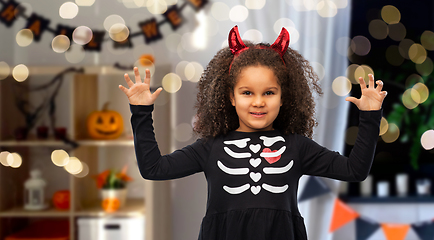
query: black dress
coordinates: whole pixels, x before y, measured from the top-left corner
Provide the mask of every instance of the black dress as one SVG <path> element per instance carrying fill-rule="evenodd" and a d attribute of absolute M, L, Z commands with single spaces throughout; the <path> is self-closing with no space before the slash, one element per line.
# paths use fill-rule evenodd
<path fill-rule="evenodd" d="M 194 143 L 167 155 L 161 156 L 153 131 L 152 120 L 153 106 L 141 106 L 129 105 L 132 113 L 131 121 L 133 130 L 136 155 L 140 172 L 143 178 L 153 180 L 166 180 L 179 178 L 203 171 L 207 180 L 208 190 L 207 210 L 202 222 L 199 236 L 199 240 L 276 240 L 306 240 L 307 236 L 303 219 L 298 210 L 297 199 L 298 182 L 302 175 L 322 176 L 345 181 L 361 181 L 366 178 L 370 170 L 379 134 L 379 125 L 383 111 L 360 111 L 359 133 L 355 144 L 349 157 L 342 156 L 319 145 L 310 139 L 296 134 L 283 135 L 279 130 L 256 132 L 234 132 L 211 139 L 199 139 Z"/>

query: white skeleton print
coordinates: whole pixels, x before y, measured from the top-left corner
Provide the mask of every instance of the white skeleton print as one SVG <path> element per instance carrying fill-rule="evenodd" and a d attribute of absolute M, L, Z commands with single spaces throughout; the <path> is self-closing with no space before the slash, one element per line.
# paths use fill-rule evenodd
<path fill-rule="evenodd" d="M 249 138 L 237 139 L 239 140 L 224 141 L 224 145 L 234 145 L 240 149 L 244 149 L 248 147 L 251 152 L 242 152 L 240 153 L 232 151 L 229 147 L 224 147 L 224 150 L 230 157 L 238 159 L 246 159 L 250 158 L 248 162 L 255 170 L 262 162 L 264 160 L 271 164 L 275 163 L 279 160 L 281 155 L 285 152 L 286 148 L 284 145 L 276 151 L 272 151 L 268 148 L 263 148 L 259 158 L 253 158 L 252 153 L 257 154 L 262 148 L 261 144 L 247 144 L 252 140 Z M 286 166 L 280 167 L 265 167 L 259 172 L 250 171 L 249 167 L 241 168 L 230 168 L 224 165 L 221 161 L 217 161 L 217 166 L 225 173 L 231 175 L 249 175 L 249 176 L 253 182 L 258 183 L 264 174 L 270 175 L 275 174 L 285 174 L 292 168 L 294 160 L 291 160 Z M 262 185 L 253 186 L 248 183 L 237 187 L 223 186 L 223 189 L 230 194 L 240 194 L 250 189 L 253 194 L 256 195 L 263 189 L 269 192 L 277 194 L 285 192 L 290 187 L 286 184 L 282 186 L 273 186 L 263 182 Z M 269 137 L 261 136 L 259 139 L 263 141 L 263 146 L 268 147 L 272 147 L 277 141 L 285 142 L 284 138 L 280 136 L 274 137 Z"/>

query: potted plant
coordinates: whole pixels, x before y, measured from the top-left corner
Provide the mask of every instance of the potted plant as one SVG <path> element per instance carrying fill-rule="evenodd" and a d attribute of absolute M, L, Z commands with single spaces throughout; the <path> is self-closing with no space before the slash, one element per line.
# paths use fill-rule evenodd
<path fill-rule="evenodd" d="M 117 210 L 125 205 L 127 191 L 126 186 L 127 182 L 131 181 L 133 179 L 126 174 L 127 170 L 127 166 L 124 166 L 120 172 L 112 169 L 106 170 L 94 177 L 98 188 L 101 192 L 102 203 L 102 208 L 107 212 L 113 212 Z"/>
<path fill-rule="evenodd" d="M 403 90 L 403 94 L 399 96 L 399 102 L 395 102 L 392 106 L 392 110 L 387 116 L 387 120 L 389 124 L 392 123 L 396 124 L 401 133 L 400 134 L 399 139 L 401 143 L 410 145 L 409 153 L 410 163 L 414 170 L 419 170 L 419 159 L 422 152 L 424 150 L 421 144 L 421 137 L 427 130 L 434 129 L 434 109 L 433 105 L 434 101 L 434 83 L 432 75 L 424 76 L 419 76 L 412 79 L 406 78 L 406 74 L 398 74 L 395 78 L 393 84 Z M 420 96 L 424 101 L 418 104 L 413 108 L 406 107 L 402 101 L 404 93 L 407 89 L 415 88 L 415 85 L 422 81 L 428 89 L 428 94 L 425 96 Z M 388 76 L 385 74 L 384 78 L 387 79 Z M 407 65 L 403 65 L 403 68 L 408 67 Z"/>

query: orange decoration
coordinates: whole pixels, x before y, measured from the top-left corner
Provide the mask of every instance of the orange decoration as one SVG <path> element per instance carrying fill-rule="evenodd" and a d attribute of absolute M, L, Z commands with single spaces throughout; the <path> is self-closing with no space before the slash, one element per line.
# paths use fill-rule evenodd
<path fill-rule="evenodd" d="M 54 205 L 56 209 L 63 210 L 68 210 L 70 207 L 70 191 L 68 190 L 61 190 L 63 191 L 58 191 L 54 193 L 52 200 L 53 204 Z"/>
<path fill-rule="evenodd" d="M 410 229 L 410 225 L 408 224 L 392 224 L 383 223 L 381 226 L 385 234 L 387 240 L 404 240 L 406 236 L 409 229 Z"/>
<path fill-rule="evenodd" d="M 142 66 L 149 66 L 153 64 L 155 60 L 153 55 L 149 54 L 144 54 L 140 57 L 139 61 Z"/>
<path fill-rule="evenodd" d="M 359 216 L 359 214 L 349 207 L 339 199 L 335 200 L 334 208 L 331 225 L 330 226 L 330 232 L 334 232 L 337 229 L 341 227 L 349 222 L 354 220 L 355 219 Z"/>
<path fill-rule="evenodd" d="M 113 139 L 117 138 L 122 134 L 124 125 L 122 116 L 118 112 L 111 110 L 107 110 L 108 104 L 109 103 L 105 103 L 102 111 L 95 111 L 90 114 L 87 120 L 87 127 L 88 133 L 91 138 L 98 139 Z"/>
<path fill-rule="evenodd" d="M 120 206 L 120 200 L 117 198 L 107 198 L 102 201 L 102 207 L 105 211 L 110 213 L 118 210 Z"/>

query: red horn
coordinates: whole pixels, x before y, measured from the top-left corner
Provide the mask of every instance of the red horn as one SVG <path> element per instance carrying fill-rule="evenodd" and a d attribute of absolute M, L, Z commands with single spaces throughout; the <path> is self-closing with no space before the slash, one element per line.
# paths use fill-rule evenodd
<path fill-rule="evenodd" d="M 238 31 L 238 27 L 236 26 L 234 26 L 231 30 L 229 34 L 228 41 L 230 49 L 233 55 L 235 55 L 247 47 L 243 42 Z"/>
<path fill-rule="evenodd" d="M 290 40 L 290 36 L 287 30 L 283 27 L 278 37 L 275 42 L 271 45 L 271 48 L 278 52 L 282 58 L 286 52 L 289 45 Z"/>

